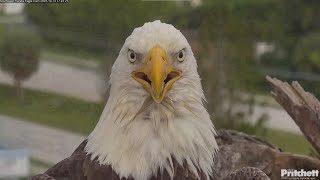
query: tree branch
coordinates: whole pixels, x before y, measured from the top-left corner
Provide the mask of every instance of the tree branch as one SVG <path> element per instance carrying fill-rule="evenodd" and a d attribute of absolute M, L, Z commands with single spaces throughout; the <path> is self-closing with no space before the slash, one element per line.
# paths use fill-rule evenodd
<path fill-rule="evenodd" d="M 218 130 L 218 135 L 217 133 L 216 139 L 220 149 L 216 157 L 215 161 L 214 170 L 216 179 L 222 179 L 228 175 L 229 173 L 241 168 L 246 167 L 254 167 L 259 169 L 263 171 L 270 179 L 275 180 L 281 180 L 281 169 L 296 169 L 298 170 L 303 169 L 308 170 L 319 169 L 320 165 L 320 160 L 306 156 L 283 152 L 279 149 L 265 141 L 262 140 L 254 136 L 248 135 L 240 132 L 229 130 Z"/>
<path fill-rule="evenodd" d="M 320 152 L 320 103 L 318 99 L 312 94 L 306 91 L 302 88 L 298 82 L 293 81 L 291 85 L 286 82 L 283 82 L 275 78 L 270 78 L 272 77 L 266 76 L 267 80 L 271 85 L 273 89 L 271 93 L 276 100 L 288 113 L 299 127 L 307 139 L 312 145 L 319 154 Z"/>

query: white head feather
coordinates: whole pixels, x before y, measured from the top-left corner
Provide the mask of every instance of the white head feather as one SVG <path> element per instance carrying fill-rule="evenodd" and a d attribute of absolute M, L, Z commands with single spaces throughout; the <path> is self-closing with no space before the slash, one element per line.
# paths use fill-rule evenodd
<path fill-rule="evenodd" d="M 172 166 L 172 156 L 181 165 L 186 162 L 190 170 L 196 175 L 198 175 L 197 169 L 204 173 L 208 179 L 212 173 L 212 169 L 215 153 L 218 149 L 216 141 L 214 137 L 215 130 L 208 113 L 204 106 L 205 99 L 197 69 L 197 64 L 192 52 L 191 48 L 186 39 L 181 32 L 171 25 L 163 23 L 159 21 L 146 23 L 141 27 L 135 29 L 131 35 L 127 38 L 112 68 L 110 79 L 110 96 L 103 112 L 97 125 L 93 131 L 89 136 L 87 145 L 85 149 L 87 153 L 92 155 L 92 159 L 97 158 L 100 163 L 106 165 L 111 165 L 114 170 L 122 177 L 132 177 L 137 180 L 146 180 L 160 171 L 167 170 L 173 179 L 174 173 Z M 185 50 L 185 58 L 183 62 L 179 62 L 173 57 L 169 58 L 170 63 L 182 71 L 182 77 L 173 84 L 161 103 L 156 103 L 152 100 L 146 106 L 147 99 L 150 99 L 150 94 L 136 81 L 131 76 L 131 72 L 138 68 L 140 62 L 132 63 L 128 61 L 127 53 L 129 49 L 145 56 L 151 48 L 156 46 L 160 46 L 170 55 L 178 52 L 184 48 Z"/>

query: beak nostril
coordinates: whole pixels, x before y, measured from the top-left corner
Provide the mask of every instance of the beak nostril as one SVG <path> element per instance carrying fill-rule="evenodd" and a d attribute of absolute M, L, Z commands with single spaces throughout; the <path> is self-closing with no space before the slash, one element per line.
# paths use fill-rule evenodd
<path fill-rule="evenodd" d="M 139 72 L 135 73 L 135 75 L 136 77 L 145 81 L 149 83 L 149 85 L 151 85 L 151 81 L 145 73 L 141 72 Z"/>

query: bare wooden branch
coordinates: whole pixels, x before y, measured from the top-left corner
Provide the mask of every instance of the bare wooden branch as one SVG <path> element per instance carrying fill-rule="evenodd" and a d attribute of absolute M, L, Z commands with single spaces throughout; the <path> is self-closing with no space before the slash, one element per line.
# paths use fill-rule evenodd
<path fill-rule="evenodd" d="M 267 80 L 271 85 L 273 89 L 272 94 L 276 100 L 288 113 L 299 127 L 300 129 L 318 153 L 320 153 L 320 103 L 318 99 L 312 94 L 308 92 L 303 89 L 298 82 L 294 81 L 291 85 L 286 82 L 283 82 L 275 78 L 270 78 L 272 77 L 266 76 Z"/>
<path fill-rule="evenodd" d="M 246 167 L 254 167 L 259 169 L 266 173 L 270 179 L 275 180 L 281 180 L 281 169 L 298 169 L 296 170 L 305 169 L 319 169 L 320 165 L 320 160 L 306 156 L 283 152 L 279 149 L 265 141 L 262 140 L 254 136 L 248 135 L 240 132 L 229 130 L 218 130 L 218 133 L 216 137 L 219 148 L 220 149 L 217 155 L 215 160 L 214 171 L 217 178 L 215 179 L 222 179 L 228 175 L 229 173 L 241 168 Z"/>

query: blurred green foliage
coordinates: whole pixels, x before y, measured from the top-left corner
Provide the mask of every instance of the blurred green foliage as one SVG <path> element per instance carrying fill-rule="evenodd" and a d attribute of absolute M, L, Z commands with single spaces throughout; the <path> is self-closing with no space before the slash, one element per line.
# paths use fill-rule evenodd
<path fill-rule="evenodd" d="M 209 103 L 208 110 L 214 115 L 217 126 L 244 129 L 250 133 L 255 130 L 244 124 L 238 124 L 252 114 L 252 108 L 236 111 L 237 107 L 245 103 L 251 106 L 256 102 L 250 97 L 244 99 L 241 92 L 254 93 L 266 93 L 270 90 L 260 69 L 268 67 L 272 68 L 276 67 L 290 71 L 307 71 L 317 73 L 320 61 L 318 35 L 320 31 L 320 0 L 314 0 L 232 0 L 203 0 L 201 5 L 193 8 L 189 2 L 125 0 L 93 0 L 89 1 L 79 0 L 70 2 L 63 6 L 56 4 L 28 4 L 26 11 L 30 20 L 35 23 L 51 47 L 59 47 L 65 50 L 82 48 L 95 54 L 99 53 L 107 49 L 108 59 L 114 60 L 124 40 L 134 28 L 140 26 L 145 22 L 159 19 L 165 22 L 173 24 L 179 29 L 193 31 L 195 41 L 190 41 L 198 61 L 200 74 L 203 80 L 204 90 Z M 265 42 L 273 46 L 273 50 L 257 58 L 256 49 L 258 42 Z M 301 81 L 305 88 L 320 96 L 320 82 L 307 82 Z M 104 61 L 104 67 L 109 67 L 114 61 Z M 265 120 L 258 120 L 256 125 L 261 125 Z M 293 80 L 289 77 L 284 80 Z M 223 104 L 227 103 L 227 109 Z"/>
<path fill-rule="evenodd" d="M 38 37 L 33 34 L 19 32 L 17 33 L 9 33 L 6 35 L 4 40 L 0 47 L 1 47 L 0 52 L 0 65 L 1 69 L 7 72 L 12 75 L 15 79 L 20 80 L 24 80 L 30 77 L 32 73 L 36 71 L 39 63 L 38 59 L 40 54 L 40 46 Z"/>
<path fill-rule="evenodd" d="M 63 6 L 56 4 L 28 4 L 27 9 L 28 17 L 36 24 L 41 27 L 40 30 L 45 38 L 49 39 L 53 43 L 62 43 L 72 46 L 78 46 L 99 51 L 107 49 L 110 51 L 114 51 L 118 52 L 119 47 L 127 36 L 132 32 L 133 28 L 143 25 L 144 22 L 160 19 L 166 22 L 175 13 L 180 12 L 174 2 L 149 1 L 133 0 L 128 1 L 124 0 L 113 0 L 109 1 L 99 0 L 79 0 L 77 1 L 71 1 Z"/>
<path fill-rule="evenodd" d="M 235 70 L 240 71 L 245 84 L 254 87 L 261 79 L 257 72 L 253 75 L 256 69 L 255 58 L 255 48 L 256 42 L 267 42 L 275 45 L 275 52 L 281 51 L 281 57 L 267 55 L 269 58 L 264 58 L 263 65 L 278 64 L 271 61 L 280 61 L 290 67 L 289 71 L 299 69 L 300 64 L 296 64 L 297 54 L 305 43 L 305 38 L 310 35 L 319 32 L 320 26 L 317 19 L 320 15 L 320 2 L 316 0 L 285 0 L 281 1 L 273 0 L 262 0 L 258 1 L 250 0 L 214 0 L 204 0 L 202 5 L 194 8 L 187 2 L 148 1 L 134 0 L 129 1 L 121 0 L 112 0 L 108 1 L 98 0 L 87 1 L 80 0 L 70 2 L 63 6 L 56 4 L 27 4 L 27 16 L 37 25 L 44 36 L 50 40 L 50 44 L 59 46 L 66 44 L 70 47 L 84 46 L 87 48 L 103 50 L 108 49 L 108 53 L 117 53 L 124 40 L 134 28 L 140 26 L 145 22 L 157 19 L 173 24 L 181 29 L 196 29 L 200 35 L 199 39 L 204 44 L 208 41 L 216 43 L 224 42 L 226 58 L 232 62 Z M 308 57 L 314 60 L 309 61 L 318 62 L 318 56 L 314 53 Z M 202 56 L 206 56 L 205 52 Z"/>
<path fill-rule="evenodd" d="M 116 54 L 120 48 L 124 39 L 129 35 L 132 30 L 145 22 L 157 19 L 171 23 L 181 29 L 194 29 L 198 31 L 200 40 L 204 45 L 208 41 L 218 44 L 222 42 L 224 46 L 223 51 L 224 59 L 231 62 L 234 70 L 241 73 L 242 81 L 234 80 L 234 82 L 254 90 L 258 87 L 261 90 L 266 89 L 266 85 L 261 83 L 263 76 L 258 72 L 255 61 L 255 46 L 257 42 L 267 42 L 272 44 L 276 47 L 273 53 L 266 56 L 262 62 L 264 66 L 283 64 L 290 70 L 300 70 L 301 63 L 296 63 L 298 58 L 300 62 L 306 61 L 317 63 L 319 58 L 317 53 L 307 51 L 309 60 L 300 57 L 305 45 L 305 38 L 315 33 L 319 32 L 320 26 L 316 18 L 320 16 L 320 2 L 316 0 L 285 0 L 281 1 L 273 0 L 262 0 L 258 1 L 250 0 L 231 0 L 227 1 L 221 0 L 203 0 L 203 5 L 193 8 L 186 2 L 170 2 L 134 0 L 130 1 L 120 0 L 113 0 L 109 1 L 97 0 L 88 1 L 81 0 L 70 2 L 63 6 L 56 4 L 45 4 L 41 5 L 31 4 L 27 6 L 27 15 L 35 24 L 39 26 L 42 33 L 49 40 L 51 45 L 61 46 L 66 43 L 68 47 L 83 46 L 100 51 L 108 49 L 108 54 Z M 276 56 L 281 51 L 281 56 Z M 200 56 L 206 56 L 205 52 Z"/>
<path fill-rule="evenodd" d="M 304 71 L 316 73 L 319 72 L 316 68 L 320 65 L 320 60 L 318 54 L 319 42 L 316 38 L 320 31 L 319 16 L 320 18 L 320 1 L 284 0 L 285 1 L 267 0 L 256 1 L 252 0 L 232 0 L 228 1 L 218 0 L 214 1 L 208 0 L 204 0 L 203 5 L 193 9 L 185 15 L 181 15 L 181 18 L 186 18 L 190 20 L 185 28 L 190 29 L 197 29 L 203 50 L 199 59 L 199 70 L 203 79 L 210 79 L 204 82 L 205 91 L 209 100 L 209 111 L 213 113 L 215 122 L 219 127 L 234 128 L 251 133 L 256 129 L 246 125 L 245 121 L 252 112 L 251 109 L 236 111 L 237 106 L 241 106 L 243 99 L 239 90 L 247 93 L 268 92 L 269 88 L 261 69 L 268 67 L 273 68 L 282 68 L 291 71 Z M 273 46 L 271 52 L 263 55 L 262 60 L 257 57 L 256 48 L 258 42 L 265 42 Z M 305 88 L 319 96 L 320 82 L 303 82 Z M 223 104 L 227 102 L 227 110 L 226 112 Z M 264 120 L 260 121 L 258 119 L 257 124 L 263 124 Z M 307 65 L 310 69 L 303 68 Z M 288 81 L 294 80 L 286 78 Z"/>
<path fill-rule="evenodd" d="M 320 32 L 317 34 L 309 34 L 301 39 L 299 44 L 295 47 L 296 49 L 294 53 L 293 60 L 293 64 L 296 68 L 297 70 L 307 72 L 320 72 Z"/>
<path fill-rule="evenodd" d="M 23 97 L 22 81 L 28 79 L 38 68 L 39 64 L 40 48 L 41 46 L 39 37 L 29 32 L 12 31 L 14 32 L 7 33 L 3 41 L 0 45 L 0 68 L 4 71 L 11 75 L 15 81 L 15 83 L 17 90 L 17 94 L 21 101 Z"/>

